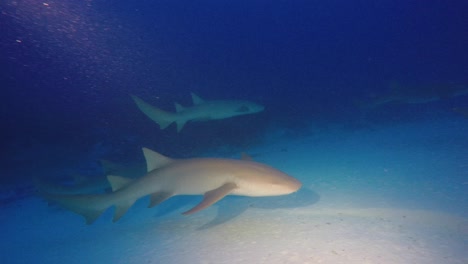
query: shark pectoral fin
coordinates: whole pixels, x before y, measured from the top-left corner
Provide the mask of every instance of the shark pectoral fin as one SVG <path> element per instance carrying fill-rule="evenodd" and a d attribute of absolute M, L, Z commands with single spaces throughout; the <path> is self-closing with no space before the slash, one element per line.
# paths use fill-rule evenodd
<path fill-rule="evenodd" d="M 119 176 L 109 175 L 108 174 L 107 178 L 112 188 L 113 193 L 114 192 L 126 186 L 132 182 L 134 180 L 132 179 L 131 179 Z"/>
<path fill-rule="evenodd" d="M 176 120 L 177 128 L 177 132 L 180 132 L 184 126 L 186 122 L 185 120 L 178 120 L 177 122 Z"/>
<path fill-rule="evenodd" d="M 161 203 L 166 200 L 172 196 L 173 196 L 173 193 L 169 192 L 158 192 L 153 194 L 152 194 L 150 198 L 150 203 L 148 207 L 149 208 L 151 208 Z"/>
<path fill-rule="evenodd" d="M 207 192 L 204 195 L 204 199 L 197 205 L 191 209 L 183 213 L 185 215 L 191 214 L 197 212 L 210 206 L 218 201 L 227 195 L 233 190 L 237 188 L 237 185 L 234 183 L 226 183 L 218 188 Z"/>
<path fill-rule="evenodd" d="M 128 200 L 115 205 L 115 211 L 114 213 L 113 222 L 117 222 L 128 210 L 135 202 L 135 200 Z"/>

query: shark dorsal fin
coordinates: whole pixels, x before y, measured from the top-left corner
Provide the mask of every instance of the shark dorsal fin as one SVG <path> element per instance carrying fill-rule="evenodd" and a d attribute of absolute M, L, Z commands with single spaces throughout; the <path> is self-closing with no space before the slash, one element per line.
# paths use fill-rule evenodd
<path fill-rule="evenodd" d="M 178 103 L 175 103 L 176 112 L 178 113 L 184 111 L 185 109 L 185 107 L 184 107 Z"/>
<path fill-rule="evenodd" d="M 172 160 L 170 158 L 160 154 L 147 148 L 143 148 L 143 151 L 147 166 L 147 171 L 149 172 L 153 170 L 161 167 L 173 161 Z"/>
<path fill-rule="evenodd" d="M 192 92 L 191 94 L 192 98 L 192 101 L 194 105 L 197 105 L 205 103 L 205 101 L 197 95 L 196 94 Z"/>
<path fill-rule="evenodd" d="M 253 158 L 248 154 L 244 152 L 242 152 L 241 155 L 241 160 L 248 161 L 253 161 Z"/>
<path fill-rule="evenodd" d="M 131 179 L 119 176 L 109 175 L 108 174 L 107 178 L 112 188 L 113 193 L 114 192 L 130 184 L 133 180 L 134 179 Z"/>

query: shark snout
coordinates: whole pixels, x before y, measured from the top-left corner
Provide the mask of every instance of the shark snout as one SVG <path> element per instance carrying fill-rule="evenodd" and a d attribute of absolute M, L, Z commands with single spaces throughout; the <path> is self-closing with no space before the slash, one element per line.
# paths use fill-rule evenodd
<path fill-rule="evenodd" d="M 297 191 L 302 187 L 302 183 L 296 179 L 291 177 L 291 179 L 288 183 L 287 186 L 289 189 L 291 194 L 292 193 Z"/>
<path fill-rule="evenodd" d="M 274 193 L 276 195 L 285 195 L 293 193 L 297 191 L 302 187 L 302 183 L 293 177 L 287 176 L 287 179 L 283 178 L 279 181 L 274 183 L 270 186 L 270 191 Z"/>
<path fill-rule="evenodd" d="M 264 110 L 266 108 L 262 105 L 256 104 L 254 112 L 255 111 L 256 112 L 260 112 Z"/>

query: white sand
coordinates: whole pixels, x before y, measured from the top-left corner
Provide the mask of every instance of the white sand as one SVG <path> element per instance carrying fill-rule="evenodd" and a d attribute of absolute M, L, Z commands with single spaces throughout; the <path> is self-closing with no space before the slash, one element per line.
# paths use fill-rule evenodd
<path fill-rule="evenodd" d="M 107 211 L 94 225 L 86 226 L 82 218 L 68 211 L 52 209 L 36 197 L 0 208 L 0 223 L 3 241 L 0 256 L 0 263 L 383 263 L 435 263 L 468 263 L 468 191 L 466 166 L 468 159 L 467 123 L 464 119 L 434 123 L 411 124 L 371 131 L 341 132 L 316 135 L 306 138 L 287 139 L 280 136 L 265 146 L 252 150 L 257 160 L 274 166 L 299 178 L 310 191 L 284 197 L 262 198 L 227 198 L 211 208 L 189 217 L 180 215 L 184 208 L 176 209 L 163 216 L 155 216 L 165 207 L 146 209 L 147 199 L 142 199 L 116 224 L 111 223 L 112 210 Z M 192 206 L 200 197 L 194 197 L 183 208 Z"/>

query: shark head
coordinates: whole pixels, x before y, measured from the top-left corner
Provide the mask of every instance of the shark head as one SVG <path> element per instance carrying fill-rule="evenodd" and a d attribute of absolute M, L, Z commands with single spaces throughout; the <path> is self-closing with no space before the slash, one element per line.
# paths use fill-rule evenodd
<path fill-rule="evenodd" d="M 248 101 L 238 101 L 239 104 L 234 111 L 237 113 L 242 114 L 250 114 L 260 112 L 264 110 L 264 106 Z"/>
<path fill-rule="evenodd" d="M 256 113 L 260 112 L 264 110 L 264 106 L 248 101 L 241 100 L 237 101 L 217 101 L 212 104 L 217 106 L 213 108 L 217 110 L 210 114 L 211 119 L 221 119 L 231 117 Z"/>
<path fill-rule="evenodd" d="M 271 196 L 291 194 L 297 191 L 301 188 L 302 184 L 296 179 L 278 170 L 263 164 L 252 161 L 242 161 L 243 167 L 239 166 L 238 175 L 238 182 L 236 182 L 242 192 L 236 194 L 251 196 Z"/>

